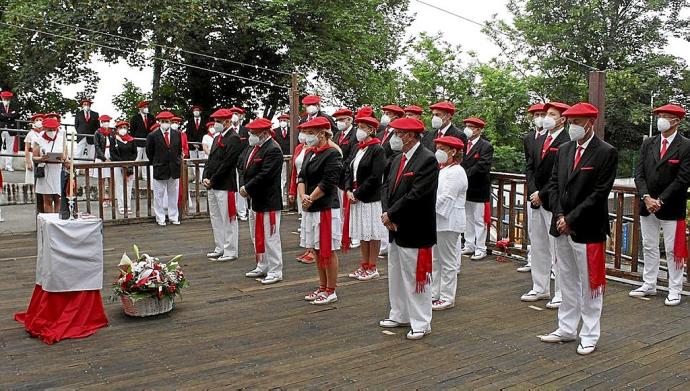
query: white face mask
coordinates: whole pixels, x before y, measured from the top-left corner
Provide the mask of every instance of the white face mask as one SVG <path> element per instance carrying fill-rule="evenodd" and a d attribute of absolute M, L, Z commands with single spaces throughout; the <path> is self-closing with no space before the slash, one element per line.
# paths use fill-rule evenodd
<path fill-rule="evenodd" d="M 232 118 L 231 116 L 231 121 L 233 124 L 237 124 L 239 121 L 239 116 L 237 114 L 233 114 Z"/>
<path fill-rule="evenodd" d="M 261 140 L 259 136 L 254 134 L 250 133 L 248 140 L 249 145 L 251 146 L 255 146 L 259 144 Z"/>
<path fill-rule="evenodd" d="M 585 128 L 579 125 L 571 124 L 569 127 L 569 135 L 571 140 L 576 141 L 580 141 L 584 136 L 586 132 Z"/>
<path fill-rule="evenodd" d="M 171 129 L 175 130 L 179 130 L 180 125 L 176 123 L 172 124 L 171 125 Z"/>
<path fill-rule="evenodd" d="M 279 126 L 282 128 L 286 128 L 288 126 L 288 122 L 286 121 L 279 121 Z"/>
<path fill-rule="evenodd" d="M 193 116 L 198 118 L 199 116 L 200 118 L 201 113 L 200 111 L 193 111 Z"/>
<path fill-rule="evenodd" d="M 110 122 L 108 121 L 103 121 L 105 122 L 101 122 L 101 127 L 104 128 L 109 128 L 110 126 Z"/>
<path fill-rule="evenodd" d="M 403 143 L 404 144 L 402 140 L 397 134 L 393 134 L 390 139 L 390 146 L 393 151 L 401 151 L 403 147 Z"/>
<path fill-rule="evenodd" d="M 442 127 L 443 123 L 443 119 L 438 116 L 434 115 L 432 118 L 431 122 L 432 128 L 436 129 L 440 129 Z"/>
<path fill-rule="evenodd" d="M 34 121 L 32 125 L 34 129 L 37 129 L 42 127 L 43 125 L 42 126 L 42 121 L 38 120 L 40 121 Z"/>
<path fill-rule="evenodd" d="M 56 134 L 56 131 L 54 130 L 48 130 L 50 131 L 46 131 L 46 133 L 50 138 L 54 138 Z"/>
<path fill-rule="evenodd" d="M 553 130 L 556 126 L 556 120 L 549 116 L 547 116 L 542 118 L 542 127 L 543 129 L 548 131 Z"/>
<path fill-rule="evenodd" d="M 214 131 L 217 133 L 219 133 L 223 131 L 224 127 L 223 123 L 221 122 L 215 122 L 214 127 Z"/>
<path fill-rule="evenodd" d="M 2 103 L 6 106 L 8 106 L 10 103 L 10 101 L 8 100 L 2 100 Z"/>
<path fill-rule="evenodd" d="M 160 129 L 164 131 L 165 131 L 169 130 L 171 125 L 169 124 L 171 123 L 161 123 L 160 125 Z"/>
<path fill-rule="evenodd" d="M 658 131 L 663 133 L 664 132 L 668 131 L 671 127 L 670 121 L 668 119 L 664 118 L 658 118 L 657 121 L 657 127 Z"/>
<path fill-rule="evenodd" d="M 465 127 L 463 131 L 463 132 L 468 139 L 470 139 L 474 134 L 473 130 L 471 128 L 467 127 Z"/>
<path fill-rule="evenodd" d="M 316 146 L 318 143 L 318 138 L 317 136 L 313 134 L 308 134 L 310 135 L 305 135 L 305 140 L 307 145 L 311 147 Z"/>
<path fill-rule="evenodd" d="M 118 133 L 120 136 L 124 136 L 128 133 L 128 129 L 126 128 L 120 128 L 119 130 L 118 128 Z"/>
<path fill-rule="evenodd" d="M 339 131 L 344 131 L 346 128 L 346 123 L 343 121 L 337 121 L 336 123 Z"/>
<path fill-rule="evenodd" d="M 303 144 L 306 143 L 306 135 L 301 132 L 298 135 L 298 141 Z"/>
<path fill-rule="evenodd" d="M 391 118 L 387 114 L 383 114 L 381 118 L 380 124 L 384 126 L 386 126 L 391 122 Z"/>
<path fill-rule="evenodd" d="M 448 154 L 444 151 L 440 150 L 436 150 L 435 155 L 436 159 L 439 164 L 446 164 L 449 159 Z"/>
<path fill-rule="evenodd" d="M 536 128 L 543 128 L 543 121 L 544 117 L 535 117 L 533 120 L 533 122 Z"/>
<path fill-rule="evenodd" d="M 83 106 L 83 111 L 86 112 L 90 111 L 90 106 Z"/>
<path fill-rule="evenodd" d="M 363 141 L 368 137 L 368 133 L 362 129 L 360 128 L 358 128 L 356 133 L 356 137 L 359 143 Z"/>
<path fill-rule="evenodd" d="M 313 115 L 317 113 L 318 111 L 318 107 L 314 105 L 308 105 L 306 108 L 307 113 L 311 115 Z"/>
<path fill-rule="evenodd" d="M 146 114 L 150 113 L 149 112 L 149 108 L 146 107 L 146 108 L 141 109 L 141 113 Z"/>

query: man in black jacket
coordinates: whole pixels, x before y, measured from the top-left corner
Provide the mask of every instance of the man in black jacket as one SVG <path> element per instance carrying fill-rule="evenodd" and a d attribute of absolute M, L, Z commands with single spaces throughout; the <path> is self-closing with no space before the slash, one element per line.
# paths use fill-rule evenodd
<path fill-rule="evenodd" d="M 643 244 L 644 262 L 643 285 L 628 294 L 633 297 L 641 297 L 655 295 L 660 260 L 659 247 L 659 235 L 662 230 L 668 270 L 669 292 L 664 304 L 671 306 L 680 305 L 683 285 L 683 266 L 687 262 L 686 223 L 686 205 L 687 191 L 690 184 L 690 141 L 677 132 L 679 125 L 686 112 L 682 107 L 670 104 L 657 108 L 653 111 L 657 116 L 657 128 L 660 134 L 646 139 L 641 146 L 639 159 L 636 171 L 635 182 L 640 200 L 640 221 Z"/>
<path fill-rule="evenodd" d="M 390 145 L 390 139 L 393 135 L 394 129 L 390 124 L 394 120 L 404 117 L 405 113 L 401 107 L 397 105 L 391 104 L 382 107 L 382 114 L 378 134 L 377 132 L 377 137 L 380 141 L 383 148 L 387 159 L 390 159 L 399 152 L 393 151 Z"/>
<path fill-rule="evenodd" d="M 435 208 L 438 179 L 438 164 L 433 153 L 420 145 L 421 135 L 424 130 L 424 125 L 420 120 L 409 118 L 400 118 L 389 124 L 396 130 L 391 140 L 391 147 L 400 153 L 391 162 L 388 177 L 384 182 L 383 191 L 384 197 L 382 221 L 389 231 L 388 279 L 391 310 L 387 319 L 380 321 L 379 326 L 387 328 L 399 327 L 410 324 L 411 328 L 407 335 L 408 339 L 418 340 L 422 338 L 431 331 L 432 308 L 431 289 L 427 286 L 430 281 L 432 269 L 431 249 L 436 242 L 436 225 Z"/>
<path fill-rule="evenodd" d="M 423 145 L 432 152 L 435 152 L 436 148 L 434 140 L 440 137 L 447 136 L 455 137 L 463 141 L 466 146 L 468 136 L 458 129 L 452 124 L 452 118 L 456 110 L 456 109 L 453 103 L 445 101 L 442 101 L 430 106 L 432 114 L 432 126 L 433 130 L 426 132 L 422 140 Z"/>
<path fill-rule="evenodd" d="M 190 158 L 192 159 L 196 159 L 200 157 L 200 152 L 203 153 L 203 149 L 201 144 L 203 137 L 207 132 L 205 124 L 208 122 L 208 118 L 204 117 L 202 108 L 198 105 L 192 105 L 192 114 L 186 120 L 186 132 L 189 144 Z"/>
<path fill-rule="evenodd" d="M 95 156 L 95 148 L 94 137 L 96 130 L 100 128 L 99 113 L 92 110 L 91 109 L 93 102 L 89 99 L 85 98 L 80 100 L 80 109 L 75 114 L 75 128 L 78 135 L 77 140 L 77 147 L 75 151 L 75 156 L 82 158 L 86 158 L 94 160 Z M 90 137 L 84 137 L 84 135 L 88 135 Z"/>
<path fill-rule="evenodd" d="M 290 147 L 291 130 L 290 129 L 290 116 L 287 114 L 281 114 L 278 118 L 279 126 L 273 129 L 275 141 L 277 142 L 281 149 L 281 151 L 284 156 L 292 154 Z M 288 180 L 287 175 L 287 168 L 288 162 L 284 160 L 281 170 L 281 194 L 286 195 L 286 188 Z M 283 199 L 283 203 L 287 203 L 288 199 Z"/>
<path fill-rule="evenodd" d="M 314 95 L 307 95 L 301 100 L 307 115 L 300 117 L 299 124 L 302 124 L 311 120 L 317 117 L 323 117 L 327 119 L 331 125 L 331 131 L 334 135 L 338 130 L 335 123 L 332 117 L 326 114 L 321 111 L 321 100 L 320 96 Z"/>
<path fill-rule="evenodd" d="M 259 118 L 249 123 L 246 128 L 250 131 L 249 140 L 250 150 L 243 164 L 243 185 L 239 191 L 241 196 L 249 200 L 251 207 L 249 218 L 250 235 L 254 244 L 257 261 L 257 267 L 244 275 L 251 278 L 264 277 L 260 282 L 265 285 L 272 284 L 282 280 L 282 254 L 280 234 L 280 212 L 283 206 L 280 183 L 280 173 L 283 161 L 283 155 L 281 149 L 271 136 L 272 121 L 264 118 Z"/>
<path fill-rule="evenodd" d="M 489 141 L 481 137 L 485 122 L 478 118 L 471 117 L 464 120 L 465 125 L 464 136 L 468 139 L 465 156 L 461 164 L 465 170 L 468 180 L 468 189 L 466 195 L 466 217 L 465 246 L 462 251 L 462 255 L 470 255 L 471 260 L 480 260 L 486 257 L 486 240 L 490 224 L 491 184 L 490 172 L 493 160 L 493 147 Z"/>
<path fill-rule="evenodd" d="M 139 112 L 130 119 L 130 133 L 135 138 L 140 140 L 135 140 L 137 147 L 137 157 L 136 161 L 147 161 L 146 150 L 146 140 L 152 128 L 156 121 L 152 114 L 149 113 L 149 102 L 145 101 L 141 101 L 136 105 Z M 141 171 L 143 179 L 146 179 L 148 175 L 148 165 L 145 169 Z"/>
<path fill-rule="evenodd" d="M 237 191 L 237 170 L 238 160 L 243 150 L 243 146 L 238 133 L 231 130 L 233 112 L 228 109 L 218 109 L 211 117 L 215 122 L 214 131 L 216 132 L 203 175 L 203 184 L 208 190 L 209 213 L 214 236 L 215 246 L 214 250 L 207 254 L 208 258 L 220 261 L 228 261 L 238 259 L 238 231 L 237 212 L 235 199 Z"/>
<path fill-rule="evenodd" d="M 565 118 L 561 114 L 571 106 L 558 102 L 551 102 L 544 105 L 544 109 L 547 113 L 542 122 L 546 133 L 534 141 L 530 141 L 530 147 L 534 149 L 527 160 L 526 175 L 528 188 L 527 195 L 529 202 L 527 206 L 528 213 L 532 263 L 531 275 L 533 284 L 529 292 L 521 296 L 521 300 L 527 302 L 550 299 L 551 270 L 555 274 L 554 295 L 550 302 L 546 304 L 547 308 L 554 309 L 558 308 L 562 300 L 560 290 L 559 275 L 555 261 L 556 257 L 555 248 L 555 238 L 549 235 L 552 218 L 551 208 L 549 203 L 548 184 L 550 180 L 557 151 L 562 144 L 571 141 L 565 128 Z"/>
<path fill-rule="evenodd" d="M 146 139 L 146 154 L 153 167 L 153 179 L 152 184 L 154 196 L 154 210 L 157 223 L 161 226 L 165 226 L 165 207 L 167 202 L 168 217 L 172 224 L 179 225 L 178 201 L 180 170 L 182 151 L 181 132 L 170 129 L 171 121 L 174 116 L 170 111 L 162 111 L 156 118 L 160 124 L 159 130 L 149 133 Z"/>
<path fill-rule="evenodd" d="M 11 91 L 1 91 L 0 96 L 2 103 L 0 106 L 0 129 L 17 129 L 16 120 L 18 117 L 18 113 L 11 101 L 14 95 Z M 2 153 L 18 155 L 19 153 L 20 142 L 16 132 L 5 130 L 0 131 L 1 136 L 1 140 L 0 144 L 3 145 Z M 9 172 L 14 171 L 12 164 L 14 157 L 2 157 L 4 169 Z"/>
<path fill-rule="evenodd" d="M 594 135 L 594 122 L 599 113 L 596 107 L 588 103 L 579 103 L 562 113 L 568 120 L 571 141 L 561 146 L 557 152 L 548 191 L 553 217 L 550 234 L 556 237 L 556 251 L 558 255 L 558 269 L 561 275 L 562 302 L 558 312 L 558 330 L 539 337 L 543 342 L 554 343 L 575 341 L 578 325 L 582 319 L 578 354 L 585 355 L 593 352 L 600 336 L 600 322 L 605 284 L 605 244 L 609 229 L 608 198 L 615 179 L 618 157 L 616 149 Z"/>

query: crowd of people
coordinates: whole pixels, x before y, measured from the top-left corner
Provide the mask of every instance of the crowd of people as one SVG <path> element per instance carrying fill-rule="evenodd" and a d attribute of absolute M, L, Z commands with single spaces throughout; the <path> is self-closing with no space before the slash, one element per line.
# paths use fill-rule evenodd
<path fill-rule="evenodd" d="M 362 262 L 348 276 L 365 282 L 381 277 L 376 264 L 380 255 L 387 255 L 390 313 L 379 324 L 383 328 L 408 327 L 407 339 L 420 339 L 431 331 L 432 311 L 454 308 L 462 256 L 478 262 L 487 256 L 486 240 L 491 228 L 491 176 L 493 145 L 482 134 L 487 123 L 478 117 L 464 118 L 462 131 L 452 125 L 456 107 L 445 100 L 429 106 L 432 129 L 426 130 L 421 118 L 425 110 L 418 106 L 383 105 L 379 119 L 371 107 L 337 109 L 331 116 L 322 111 L 320 96 L 310 95 L 301 99 L 305 112 L 299 121 L 296 149 L 290 150 L 289 114 L 279 115 L 277 128 L 270 119 L 258 118 L 245 124 L 243 108 L 220 109 L 204 118 L 201 107 L 192 106 L 192 115 L 185 120 L 168 111 L 150 115 L 147 102 L 139 102 L 136 116 L 111 126 L 112 117 L 91 111 L 91 100 L 81 100 L 82 109 L 75 118 L 80 152 L 99 161 L 150 161 L 157 224 L 179 224 L 180 166 L 182 158 L 206 158 L 200 181 L 207 190 L 214 245 L 206 256 L 221 263 L 239 258 L 239 220 L 247 219 L 257 263 L 246 275 L 268 285 L 282 281 L 283 257 L 280 227 L 284 191 L 300 214 L 299 244 L 305 251 L 296 260 L 316 266 L 320 285 L 303 297 L 316 306 L 337 302 L 338 252 L 359 247 Z M 534 126 L 524 137 L 530 248 L 529 263 L 517 270 L 531 272 L 532 286 L 520 299 L 526 302 L 549 300 L 545 307 L 558 310 L 558 329 L 540 337 L 544 343 L 575 341 L 580 323 L 578 354 L 594 352 L 600 336 L 600 322 L 605 284 L 605 242 L 609 232 L 608 198 L 616 175 L 617 150 L 594 134 L 599 110 L 589 103 L 548 102 L 527 108 Z M 669 292 L 665 305 L 679 305 L 688 246 L 685 242 L 686 193 L 690 182 L 690 142 L 677 131 L 686 111 L 674 104 L 655 109 L 659 134 L 643 141 L 635 181 L 640 197 L 644 261 L 644 285 L 629 293 L 635 297 L 654 295 L 659 267 L 659 232 L 663 232 L 669 268 Z M 26 135 L 26 165 L 46 212 L 57 210 L 66 151 L 58 114 L 32 116 L 32 130 Z M 134 172 L 120 169 L 114 184 L 133 179 Z M 126 194 L 116 189 L 116 201 L 122 214 Z M 10 113 L 8 94 L 3 92 L 4 113 Z M 283 160 L 291 154 L 288 171 Z M 556 281 L 551 291 L 551 275 Z"/>

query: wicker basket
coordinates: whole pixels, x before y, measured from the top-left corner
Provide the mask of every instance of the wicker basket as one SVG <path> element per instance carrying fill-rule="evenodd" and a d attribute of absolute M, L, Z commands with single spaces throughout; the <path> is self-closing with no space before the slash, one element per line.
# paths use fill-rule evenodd
<path fill-rule="evenodd" d="M 174 302 L 172 298 L 165 296 L 161 299 L 151 298 L 147 298 L 136 301 L 132 301 L 129 296 L 120 296 L 123 308 L 126 315 L 137 317 L 146 317 L 166 313 L 172 310 L 174 306 Z"/>

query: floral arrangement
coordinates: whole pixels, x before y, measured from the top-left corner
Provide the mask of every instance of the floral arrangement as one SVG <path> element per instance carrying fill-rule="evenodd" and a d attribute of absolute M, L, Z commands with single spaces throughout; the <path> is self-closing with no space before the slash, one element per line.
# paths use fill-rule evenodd
<path fill-rule="evenodd" d="M 174 257 L 167 263 L 163 263 L 158 258 L 152 257 L 147 254 L 140 254 L 138 247 L 133 245 L 135 261 L 131 260 L 125 252 L 118 266 L 121 274 L 113 284 L 113 290 L 117 296 L 128 296 L 133 302 L 147 298 L 161 299 L 166 296 L 172 299 L 177 295 L 181 294 L 181 289 L 189 285 L 177 261 L 183 256 L 179 255 Z"/>

